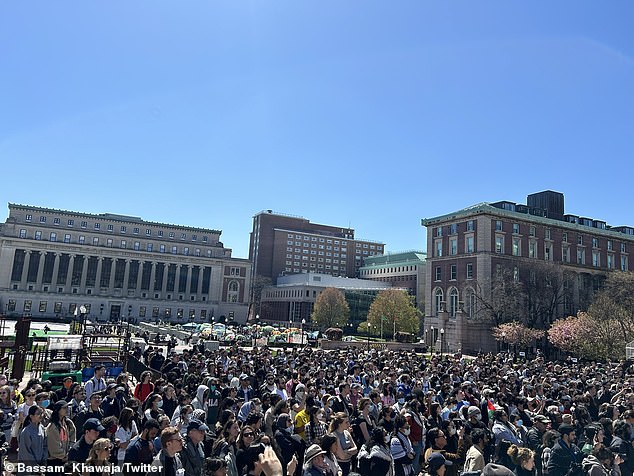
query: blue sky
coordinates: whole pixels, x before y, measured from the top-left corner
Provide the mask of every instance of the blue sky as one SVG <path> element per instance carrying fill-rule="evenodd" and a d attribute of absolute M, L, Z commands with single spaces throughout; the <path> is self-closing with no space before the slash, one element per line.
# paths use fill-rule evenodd
<path fill-rule="evenodd" d="M 147 220 L 221 229 L 223 242 L 238 257 L 246 257 L 253 215 L 264 209 L 305 217 L 314 222 L 355 228 L 357 237 L 385 242 L 387 250 L 425 249 L 425 233 L 419 221 L 479 202 L 505 199 L 524 203 L 527 194 L 549 188 L 566 194 L 566 212 L 601 219 L 613 225 L 634 225 L 631 203 L 634 114 L 634 3 L 574 1 L 547 2 L 307 1 L 147 1 L 3 2 L 0 8 L 0 117 L 1 205 L 10 202 L 97 213 L 109 212 L 143 217 Z"/>

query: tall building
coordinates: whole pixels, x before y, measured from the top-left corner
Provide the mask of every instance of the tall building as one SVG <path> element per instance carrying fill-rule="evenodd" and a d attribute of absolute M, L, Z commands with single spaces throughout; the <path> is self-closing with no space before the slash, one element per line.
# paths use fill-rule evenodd
<path fill-rule="evenodd" d="M 37 318 L 59 319 L 72 317 L 81 305 L 90 317 L 103 320 L 133 317 L 142 320 L 209 321 L 222 317 L 244 323 L 247 315 L 251 267 L 249 260 L 232 258 L 231 251 L 220 242 L 221 231 L 144 221 L 140 218 L 107 213 L 93 214 L 13 204 L 9 204 L 9 217 L 0 227 L 0 304 L 7 315 L 29 314 Z"/>
<path fill-rule="evenodd" d="M 364 266 L 360 267 L 359 274 L 360 278 L 376 281 L 386 282 L 395 287 L 406 289 L 410 295 L 414 297 L 416 307 L 422 312 L 424 312 L 425 293 L 425 280 L 426 256 L 424 252 L 418 251 L 404 251 L 406 252 L 388 253 L 383 255 L 371 256 L 364 260 Z"/>
<path fill-rule="evenodd" d="M 346 277 L 357 277 L 359 269 L 366 257 L 382 254 L 384 250 L 384 243 L 355 239 L 355 232 L 352 228 L 337 227 L 312 223 L 307 219 L 274 213 L 270 209 L 256 214 L 253 218 L 253 227 L 250 237 L 249 259 L 253 262 L 253 278 L 269 278 L 273 284 L 279 276 L 311 272 Z"/>
<path fill-rule="evenodd" d="M 592 299 L 593 292 L 599 289 L 608 272 L 612 270 L 633 271 L 629 253 L 634 251 L 634 228 L 627 226 L 611 227 L 603 221 L 564 213 L 563 193 L 549 191 L 530 195 L 526 205 L 507 201 L 479 204 L 441 216 L 421 220 L 427 231 L 427 258 L 425 314 L 426 343 L 439 345 L 442 341 L 448 350 L 485 351 L 495 350 L 496 345 L 490 334 L 490 316 L 492 312 L 508 313 L 514 296 L 504 293 L 503 287 L 509 283 L 525 283 L 536 292 L 526 298 L 523 311 L 536 326 L 546 328 L 553 320 L 587 309 Z M 540 293 L 550 296 L 550 306 L 540 306 Z"/>

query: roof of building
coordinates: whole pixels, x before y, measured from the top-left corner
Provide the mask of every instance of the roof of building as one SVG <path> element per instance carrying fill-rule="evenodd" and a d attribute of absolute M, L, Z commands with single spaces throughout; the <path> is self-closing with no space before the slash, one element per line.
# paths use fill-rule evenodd
<path fill-rule="evenodd" d="M 422 251 L 412 250 L 407 251 L 395 252 L 388 252 L 382 255 L 369 256 L 364 258 L 364 265 L 361 269 L 389 266 L 400 265 L 424 264 L 426 260 L 426 253 Z"/>
<path fill-rule="evenodd" d="M 303 273 L 277 277 L 277 287 L 302 286 L 312 286 L 325 288 L 332 287 L 339 289 L 379 290 L 390 289 L 394 287 L 391 284 L 386 282 L 360 279 L 354 278 L 337 277 L 325 274 L 311 273 Z"/>
<path fill-rule="evenodd" d="M 222 234 L 222 230 L 194 227 L 158 222 L 146 221 L 141 218 L 131 216 L 109 213 L 96 214 L 74 211 L 26 205 L 20 204 L 8 203 L 9 209 L 22 209 L 35 212 L 49 213 L 53 213 L 76 216 L 89 217 L 96 219 L 116 221 L 126 223 L 137 223 L 152 226 L 159 226 L 167 228 L 174 228 L 201 232 L 205 232 L 218 235 Z"/>
<path fill-rule="evenodd" d="M 634 236 L 619 231 L 609 226 L 603 229 L 577 223 L 572 223 L 565 221 L 514 211 L 504 209 L 496 207 L 487 202 L 482 202 L 447 214 L 434 217 L 421 219 L 421 225 L 426 227 L 438 225 L 443 223 L 486 214 L 533 222 L 547 226 L 566 228 L 578 232 L 602 234 L 614 237 L 626 238 L 630 240 L 634 240 Z M 606 223 L 599 220 L 592 220 L 596 222 Z"/>

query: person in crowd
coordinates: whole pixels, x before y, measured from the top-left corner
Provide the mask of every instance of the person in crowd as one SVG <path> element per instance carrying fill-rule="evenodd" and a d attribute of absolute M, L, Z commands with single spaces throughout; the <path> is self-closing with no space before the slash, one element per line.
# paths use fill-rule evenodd
<path fill-rule="evenodd" d="M 95 419 L 100 422 L 105 416 L 103 411 L 101 408 L 102 396 L 102 392 L 93 392 L 90 397 L 89 406 L 79 413 L 75 415 L 73 421 L 78 432 L 78 437 L 83 434 L 85 422 L 90 419 Z"/>
<path fill-rule="evenodd" d="M 380 426 L 372 429 L 370 437 L 367 443 L 362 446 L 358 454 L 358 466 L 360 474 L 365 474 L 377 476 L 394 476 L 394 459 L 391 453 L 389 444 L 390 442 L 390 437 Z"/>
<path fill-rule="evenodd" d="M 152 467 L 155 468 L 154 472 L 160 472 L 166 476 L 179 475 L 184 474 L 184 470 L 181 459 L 180 453 L 183 449 L 183 439 L 178 430 L 173 427 L 166 427 L 161 433 L 161 449 L 152 462 Z"/>
<path fill-rule="evenodd" d="M 336 455 L 338 464 L 342 471 L 342 476 L 348 476 L 352 468 L 353 459 L 359 451 L 350 432 L 350 422 L 348 414 L 345 412 L 339 412 L 334 414 L 332 421 L 331 420 L 329 431 L 337 437 L 339 445 L 339 451 Z M 349 389 L 349 384 L 347 388 Z"/>
<path fill-rule="evenodd" d="M 592 451 L 592 453 L 584 458 L 582 462 L 582 468 L 587 476 L 621 476 L 620 466 L 623 460 L 619 454 L 614 454 L 610 449 L 605 447 L 601 442 Z"/>
<path fill-rule="evenodd" d="M 304 450 L 305 446 L 302 439 L 299 435 L 294 434 L 294 427 L 293 422 L 289 414 L 284 413 L 279 415 L 276 422 L 276 432 L 274 436 L 274 440 L 279 448 L 279 456 L 284 469 L 294 457 L 298 460 L 301 460 L 300 455 Z"/>
<path fill-rule="evenodd" d="M 154 384 L 151 382 L 152 374 L 150 371 L 144 371 L 140 376 L 140 381 L 136 386 L 134 390 L 133 396 L 139 400 L 140 402 L 144 402 L 147 397 L 154 392 Z"/>
<path fill-rule="evenodd" d="M 546 469 L 549 476 L 582 476 L 582 471 L 581 466 L 583 455 L 579 449 L 575 444 L 576 440 L 575 428 L 571 425 L 561 424 L 558 429 L 561 438 L 554 444 Z"/>
<path fill-rule="evenodd" d="M 159 393 L 155 393 L 148 396 L 143 405 L 144 420 L 154 419 L 158 420 L 159 416 L 164 415 L 162 408 L 163 403 L 161 395 Z"/>
<path fill-rule="evenodd" d="M 94 372 L 92 377 L 86 382 L 85 387 L 86 395 L 86 399 L 90 401 L 91 395 L 96 392 L 104 392 L 106 389 L 106 379 L 105 381 L 106 370 L 105 366 L 101 365 L 94 366 Z"/>
<path fill-rule="evenodd" d="M 48 459 L 47 465 L 52 466 L 63 466 L 68 460 L 68 456 L 71 448 L 76 442 L 77 435 L 75 425 L 68 417 L 68 403 L 63 400 L 59 400 L 52 405 L 52 412 L 50 422 L 46 428 Z"/>
<path fill-rule="evenodd" d="M 44 428 L 42 424 L 43 410 L 36 405 L 31 405 L 22 426 L 22 429 L 19 434 L 18 443 L 18 461 L 24 463 L 28 466 L 45 466 L 47 461 L 48 455 L 47 440 Z"/>
<path fill-rule="evenodd" d="M 227 464 L 227 471 L 230 476 L 238 476 L 238 473 L 236 461 L 236 454 L 237 450 L 236 445 L 237 439 L 239 435 L 239 426 L 236 420 L 230 417 L 223 426 L 219 436 L 214 443 L 212 449 L 213 456 L 223 458 Z"/>
<path fill-rule="evenodd" d="M 309 412 L 308 410 L 309 420 L 305 426 L 305 440 L 308 445 L 314 444 L 318 444 L 327 432 L 325 414 L 323 409 L 315 405 L 310 407 Z"/>
<path fill-rule="evenodd" d="M 453 466 L 452 462 L 444 458 L 444 457 L 441 453 L 433 452 L 428 457 L 426 460 L 426 464 L 428 469 L 428 474 L 431 476 L 445 476 L 447 468 Z"/>
<path fill-rule="evenodd" d="M 142 433 L 131 440 L 126 449 L 124 459 L 124 463 L 139 464 L 151 464 L 153 461 L 156 454 L 155 448 L 153 442 L 154 438 L 158 435 L 160 429 L 159 422 L 154 419 L 149 419 L 144 423 Z"/>
<path fill-rule="evenodd" d="M 484 468 L 485 464 L 485 449 L 488 444 L 488 432 L 482 429 L 477 428 L 471 432 L 470 438 L 471 438 L 472 445 L 467 452 L 463 470 L 465 473 L 470 472 L 481 472 Z"/>
<path fill-rule="evenodd" d="M 105 432 L 105 428 L 97 418 L 89 418 L 83 424 L 83 434 L 69 450 L 68 461 L 75 462 L 84 462 L 88 457 L 91 449 L 94 443 L 99 437 L 102 432 Z"/>
<path fill-rule="evenodd" d="M 256 442 L 256 433 L 253 427 L 246 425 L 241 428 L 236 444 L 236 465 L 240 474 L 244 474 L 247 463 L 248 456 L 247 454 L 248 448 Z"/>
<path fill-rule="evenodd" d="M 98 438 L 93 444 L 88 457 L 85 462 L 85 471 L 83 472 L 83 476 L 97 475 L 102 476 L 108 476 L 114 473 L 114 466 L 109 462 L 111 451 L 113 450 L 113 446 L 111 442 L 108 438 Z"/>
<path fill-rule="evenodd" d="M 613 429 L 613 437 L 609 447 L 613 452 L 620 455 L 623 461 L 619 465 L 622 476 L 633 476 L 634 472 L 634 448 L 632 444 L 632 430 L 630 425 L 626 420 L 619 419 L 614 422 Z"/>
<path fill-rule="evenodd" d="M 10 442 L 11 438 L 12 428 L 17 417 L 17 406 L 15 402 L 12 398 L 12 393 L 9 386 L 5 384 L 0 389 L 0 428 L 4 434 L 5 440 L 6 442 Z"/>
<path fill-rule="evenodd" d="M 337 436 L 331 433 L 326 433 L 321 440 L 320 447 L 325 451 L 324 458 L 329 467 L 329 473 L 333 476 L 342 476 L 342 471 L 337 461 L 337 454 L 341 452 Z"/>
<path fill-rule="evenodd" d="M 134 412 L 130 407 L 125 407 L 120 414 L 118 424 L 119 422 L 118 428 L 115 435 L 115 439 L 118 440 L 117 457 L 117 462 L 119 467 L 122 467 L 125 457 L 126 450 L 132 439 L 138 435 L 138 427 L 134 418 Z"/>
<path fill-rule="evenodd" d="M 411 476 L 414 474 L 413 467 L 413 462 L 415 455 L 414 450 L 409 439 L 410 431 L 410 426 L 405 417 L 400 414 L 396 416 L 394 424 L 395 430 L 394 434 L 391 438 L 390 443 L 390 449 L 394 462 L 395 472 L 396 476 Z"/>
<path fill-rule="evenodd" d="M 535 476 L 536 473 L 535 468 L 535 452 L 529 448 L 523 447 L 519 447 L 516 445 L 512 444 L 507 452 L 512 461 L 515 466 L 514 472 L 515 476 Z"/>
<path fill-rule="evenodd" d="M 324 458 L 325 452 L 318 444 L 313 444 L 306 450 L 302 476 L 329 476 L 329 467 Z"/>

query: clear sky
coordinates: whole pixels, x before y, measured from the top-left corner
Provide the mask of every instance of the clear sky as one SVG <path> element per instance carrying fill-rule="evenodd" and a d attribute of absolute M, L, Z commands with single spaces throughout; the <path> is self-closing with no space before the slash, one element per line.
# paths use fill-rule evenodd
<path fill-rule="evenodd" d="M 633 225 L 634 38 L 632 1 L 342 1 L 79 1 L 7 1 L 0 4 L 0 207 L 9 202 L 96 213 L 108 212 L 138 216 L 147 220 L 220 229 L 224 243 L 236 257 L 247 257 L 252 216 L 263 209 L 302 216 L 318 223 L 355 228 L 357 237 L 385 242 L 389 251 L 425 248 L 425 233 L 419 221 L 484 201 L 510 200 L 524 203 L 528 193 L 549 189 L 565 193 L 567 212 L 604 220 L 613 225 Z"/>

